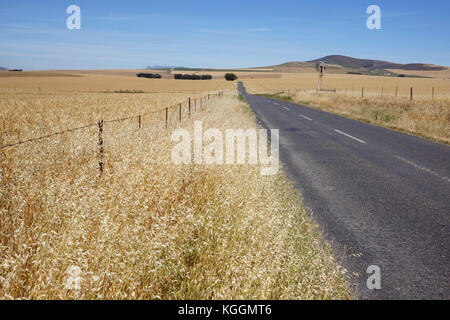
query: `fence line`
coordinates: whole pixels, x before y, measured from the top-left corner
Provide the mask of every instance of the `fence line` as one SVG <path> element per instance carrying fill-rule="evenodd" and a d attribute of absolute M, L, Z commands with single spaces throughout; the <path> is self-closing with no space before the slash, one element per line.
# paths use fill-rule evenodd
<path fill-rule="evenodd" d="M 83 126 L 66 130 L 64 131 L 58 132 L 43 136 L 34 138 L 31 138 L 26 140 L 13 143 L 1 146 L 0 145 L 0 149 L 16 146 L 27 143 L 45 139 L 48 138 L 60 135 L 67 133 L 76 131 L 87 128 L 96 126 L 98 124 L 89 124 L 84 126 Z"/>
<path fill-rule="evenodd" d="M 131 132 L 139 132 L 142 127 L 142 120 L 143 116 L 153 115 L 154 114 L 165 111 L 165 122 L 166 130 L 168 127 L 168 122 L 169 110 L 178 106 L 180 107 L 180 116 L 179 121 L 182 121 L 181 115 L 183 102 L 174 105 L 140 115 L 123 118 L 107 120 L 100 119 L 97 123 L 70 129 L 39 137 L 29 139 L 5 145 L 0 147 L 0 150 L 3 149 L 37 141 L 75 131 L 87 128 L 98 126 L 98 162 L 100 177 L 103 173 L 104 169 L 104 149 L 105 145 L 104 136 L 104 124 L 124 121 L 126 120 L 139 119 L 138 129 L 127 130 L 127 131 L 119 136 L 120 137 L 127 135 Z M 201 112 L 203 106 L 212 98 L 223 97 L 223 91 L 219 91 L 218 93 L 194 99 L 195 103 L 195 113 L 197 110 L 197 100 L 200 101 L 199 107 Z M 49 167 L 55 166 L 51 163 L 50 165 L 38 168 L 33 170 L 32 175 L 33 175 Z M 188 105 L 189 109 L 188 116 L 191 119 L 191 99 L 189 96 Z M 74 159 L 76 156 L 67 157 L 56 161 L 59 163 L 70 159 Z M 4 186 L 19 181 L 19 179 L 14 179 L 7 184 L 1 183 Z"/>
<path fill-rule="evenodd" d="M 43 136 L 37 137 L 0 146 L 0 149 L 3 149 L 16 146 L 49 138 L 67 133 L 85 129 L 90 127 L 94 127 L 98 125 L 98 123 L 94 123 L 58 132 L 53 133 Z M 166 110 L 171 109 L 179 105 L 182 106 L 183 102 L 181 103 L 177 103 L 168 107 L 157 110 L 139 115 L 128 117 L 116 119 L 107 120 L 103 120 L 102 119 L 103 123 L 108 123 L 119 122 L 127 120 L 137 119 L 144 116 L 155 114 L 162 111 Z M 224 91 L 220 91 L 214 95 L 215 97 L 222 96 Z M 204 98 L 208 97 L 209 100 L 209 93 L 208 95 L 200 98 L 196 98 L 195 100 Z"/>
<path fill-rule="evenodd" d="M 387 87 L 383 86 L 378 88 L 370 87 L 372 88 L 362 87 L 360 89 L 356 88 L 360 93 L 359 95 L 361 98 L 377 96 L 383 98 L 393 98 L 393 97 L 401 99 L 401 98 L 405 99 L 414 100 L 416 97 L 421 98 L 430 98 L 434 100 L 436 97 L 436 88 L 434 87 L 429 88 L 429 96 L 423 92 L 426 92 L 422 89 L 418 95 L 414 87 L 407 87 L 407 93 L 404 92 L 402 96 L 399 96 L 399 87 L 397 86 L 393 87 L 395 92 L 391 94 L 387 93 Z M 347 92 L 348 88 L 343 88 L 322 90 L 307 88 L 308 89 L 303 88 L 299 89 L 288 89 L 279 91 L 275 90 L 269 91 L 276 94 L 279 93 L 296 93 L 300 92 L 309 93 L 330 92 L 335 94 L 339 93 L 343 94 L 348 97 Z M 352 87 L 352 94 L 351 96 L 355 97 L 356 92 L 355 87 Z M 442 97 L 448 98 L 448 94 L 441 94 Z M 378 93 L 374 94 L 378 90 L 380 90 L 381 94 Z"/>

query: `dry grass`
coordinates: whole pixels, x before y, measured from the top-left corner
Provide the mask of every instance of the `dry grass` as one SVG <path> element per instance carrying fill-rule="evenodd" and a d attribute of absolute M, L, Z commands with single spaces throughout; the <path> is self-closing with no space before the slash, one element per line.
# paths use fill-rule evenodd
<path fill-rule="evenodd" d="M 388 70 L 391 71 L 395 73 L 409 75 L 416 75 L 435 78 L 437 79 L 450 80 L 450 68 L 446 68 L 445 70 L 433 71 L 420 71 L 392 69 Z"/>
<path fill-rule="evenodd" d="M 355 97 L 361 96 L 361 88 L 364 87 L 365 97 L 380 97 L 383 89 L 384 97 L 395 97 L 396 86 L 398 88 L 398 97 L 403 97 L 408 98 L 410 94 L 410 88 L 414 87 L 414 97 L 431 98 L 433 86 L 435 89 L 435 98 L 450 98 L 450 80 L 431 79 L 419 78 L 406 78 L 339 74 L 326 74 L 324 82 L 324 88 L 335 89 L 344 94 L 346 88 L 348 96 L 353 95 L 353 89 Z M 288 74 L 284 73 L 281 79 L 245 79 L 244 83 L 249 92 L 258 93 L 277 92 L 289 90 L 308 89 L 316 89 L 318 77 L 317 73 Z"/>
<path fill-rule="evenodd" d="M 102 178 L 98 178 L 96 143 L 96 127 L 21 147 L 4 149 L 1 153 L 0 182 L 0 298 L 7 299 L 210 299 L 260 299 L 339 299 L 351 297 L 340 268 L 300 203 L 299 197 L 281 173 L 275 176 L 260 176 L 258 166 L 173 166 L 170 160 L 171 144 L 168 133 L 158 118 L 144 122 L 144 127 L 138 131 L 136 123 L 125 122 L 105 125 L 105 172 Z M 142 108 L 156 108 L 184 97 L 175 95 L 115 94 L 32 94 L 24 92 L 1 94 L 1 142 L 38 135 L 50 129 L 71 127 L 103 117 L 118 117 L 142 112 Z M 203 126 L 222 129 L 256 127 L 256 121 L 246 105 L 238 101 L 236 93 L 230 92 L 181 125 L 192 130 L 194 118 L 203 120 Z M 175 128 L 178 121 L 172 116 L 170 127 Z"/>
<path fill-rule="evenodd" d="M 304 89 L 295 88 L 293 79 L 300 79 L 294 77 L 277 83 L 266 80 L 245 80 L 247 91 L 255 93 L 284 93 L 280 95 L 289 97 L 295 102 L 346 116 L 414 134 L 422 137 L 449 144 L 450 140 L 450 81 L 426 79 L 401 79 L 381 77 L 370 77 L 347 75 L 341 79 L 338 75 L 328 75 L 326 81 L 329 86 L 335 81 L 339 81 L 336 93 L 327 92 L 318 94 L 311 86 Z M 414 100 L 409 100 L 409 86 L 414 86 Z M 303 77 L 303 83 L 311 84 L 312 76 L 308 79 Z M 395 96 L 395 86 L 399 86 L 398 97 Z M 431 97 L 432 87 L 435 87 L 435 98 Z M 361 87 L 365 87 L 363 99 Z M 378 91 L 374 85 L 379 85 Z M 382 82 L 374 83 L 377 79 Z M 354 83 L 356 78 L 359 83 Z"/>

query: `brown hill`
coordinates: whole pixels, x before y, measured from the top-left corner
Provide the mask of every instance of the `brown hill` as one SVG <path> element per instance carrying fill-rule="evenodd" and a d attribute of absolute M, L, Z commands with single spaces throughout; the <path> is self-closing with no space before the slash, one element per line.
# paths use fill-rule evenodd
<path fill-rule="evenodd" d="M 333 65 L 338 65 L 345 68 L 352 69 L 395 69 L 402 70 L 425 71 L 435 71 L 446 70 L 447 68 L 441 66 L 437 66 L 419 63 L 403 64 L 395 63 L 386 61 L 354 58 L 346 56 L 338 55 L 332 55 L 310 61 L 308 62 L 312 63 L 316 63 L 320 61 L 323 61 L 328 64 Z"/>

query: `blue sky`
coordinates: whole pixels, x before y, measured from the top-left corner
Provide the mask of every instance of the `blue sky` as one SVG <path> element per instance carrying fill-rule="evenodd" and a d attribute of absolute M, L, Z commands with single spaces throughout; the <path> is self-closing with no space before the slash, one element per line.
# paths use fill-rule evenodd
<path fill-rule="evenodd" d="M 309 60 L 331 54 L 341 54 L 355 57 L 378 59 L 404 63 L 419 62 L 450 65 L 450 0 L 434 1 L 399 0 L 347 1 L 328 0 L 316 1 L 251 1 L 241 0 L 141 1 L 65 0 L 51 1 L 8 1 L 0 0 L 0 66 L 11 68 L 38 69 L 75 69 L 138 68 L 150 65 L 168 65 L 198 67 L 248 67 L 272 65 L 290 61 Z M 370 30 L 366 27 L 367 7 L 374 4 L 381 8 L 382 30 Z M 81 8 L 81 30 L 68 30 L 66 26 L 67 15 L 66 8 L 73 3 Z"/>

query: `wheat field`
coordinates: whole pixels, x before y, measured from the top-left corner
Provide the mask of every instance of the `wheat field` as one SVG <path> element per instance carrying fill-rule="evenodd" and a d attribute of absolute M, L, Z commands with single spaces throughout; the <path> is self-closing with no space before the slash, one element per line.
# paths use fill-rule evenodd
<path fill-rule="evenodd" d="M 171 83 L 171 87 L 156 93 L 120 93 L 89 92 L 75 77 L 71 86 L 65 79 L 55 91 L 32 77 L 27 84 L 13 91 L 11 82 L 0 90 L 0 145 L 98 121 L 141 114 L 220 90 L 224 92 L 221 97 L 197 103 L 189 119 L 184 103 L 181 123 L 178 118 L 177 109 L 170 113 L 167 130 L 164 121 L 165 115 L 157 113 L 144 119 L 139 129 L 136 119 L 104 124 L 104 172 L 100 176 L 98 168 L 98 127 L 94 126 L 39 141 L 0 150 L 0 299 L 348 299 L 353 297 L 345 279 L 345 270 L 340 266 L 301 203 L 301 198 L 281 172 L 274 176 L 261 176 L 259 166 L 173 165 L 170 159 L 172 143 L 169 134 L 177 127 L 193 130 L 193 120 L 202 120 L 205 127 L 220 128 L 256 128 L 256 120 L 247 105 L 238 100 L 235 84 L 212 82 L 204 88 L 195 83 Z M 121 78 L 117 88 L 132 89 L 138 87 Z M 103 81 L 94 85 L 100 90 L 105 85 Z M 37 85 L 43 86 L 40 93 L 34 89 Z"/>
<path fill-rule="evenodd" d="M 146 70 L 122 70 L 114 72 L 112 71 L 82 71 L 70 70 L 68 71 L 38 71 L 26 72 L 22 75 L 17 75 L 11 76 L 6 72 L 0 72 L 0 88 L 2 92 L 9 93 L 21 92 L 32 93 L 45 93 L 52 94 L 59 91 L 66 92 L 100 92 L 131 91 L 135 90 L 147 93 L 187 93 L 212 91 L 235 88 L 233 84 L 228 82 L 224 79 L 216 79 L 205 81 L 188 81 L 169 79 L 146 79 L 136 77 L 136 73 L 143 72 L 153 72 Z"/>

